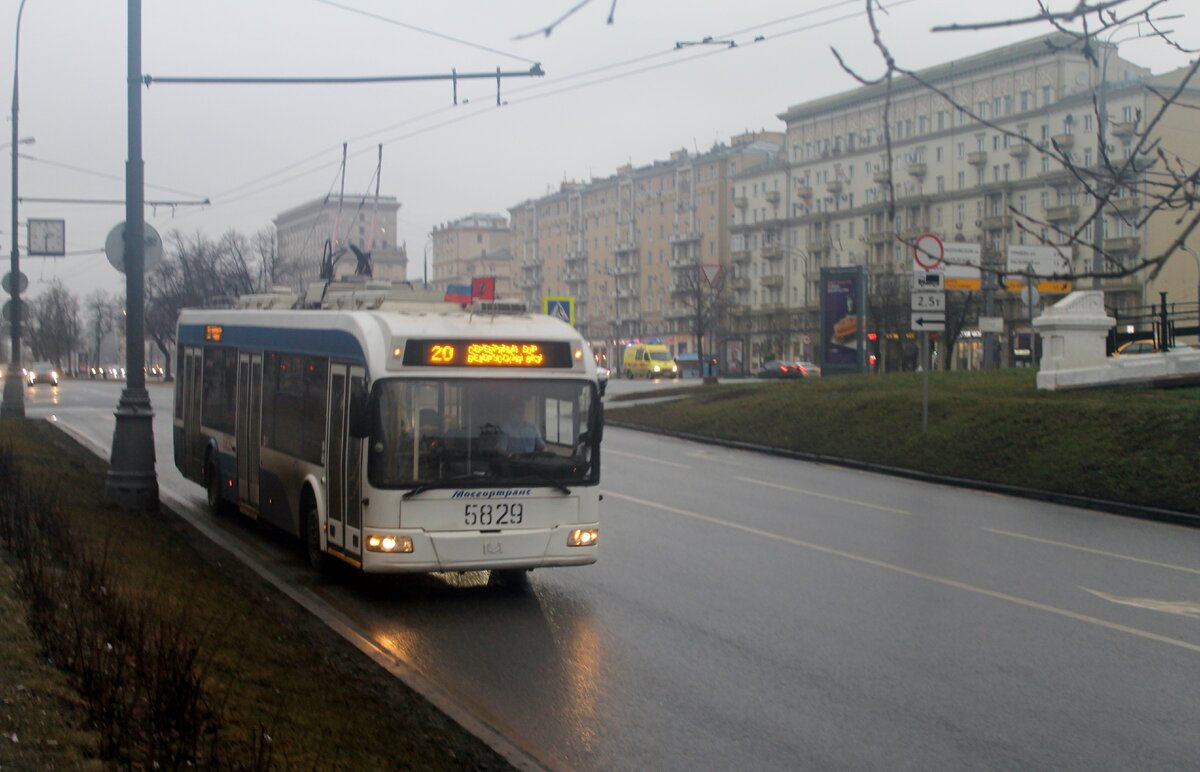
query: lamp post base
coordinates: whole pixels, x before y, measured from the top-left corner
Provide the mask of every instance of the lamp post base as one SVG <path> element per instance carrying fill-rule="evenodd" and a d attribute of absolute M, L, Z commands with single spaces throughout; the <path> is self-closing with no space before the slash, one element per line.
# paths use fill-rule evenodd
<path fill-rule="evenodd" d="M 15 364 L 10 362 L 7 367 L 3 395 L 3 401 L 0 405 L 0 417 L 25 418 L 24 393 L 25 385 L 22 372 Z"/>
<path fill-rule="evenodd" d="M 115 414 L 116 418 L 110 464 L 105 486 L 105 500 L 124 510 L 149 512 L 159 510 L 159 500 L 155 466 L 156 458 L 152 423 L 153 413 L 148 394 L 144 388 L 126 388 L 122 393 Z"/>

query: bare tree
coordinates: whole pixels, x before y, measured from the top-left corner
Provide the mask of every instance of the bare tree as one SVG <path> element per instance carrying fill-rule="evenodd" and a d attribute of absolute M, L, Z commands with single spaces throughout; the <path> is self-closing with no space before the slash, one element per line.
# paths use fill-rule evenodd
<path fill-rule="evenodd" d="M 1082 163 L 1066 144 L 1052 138 L 1047 142 L 1029 142 L 1029 137 L 998 124 L 939 85 L 898 64 L 882 37 L 875 16 L 882 6 L 878 0 L 864 0 L 875 47 L 884 63 L 884 73 L 876 78 L 862 77 L 834 48 L 833 53 L 842 68 L 863 85 L 883 86 L 886 90 L 882 125 L 889 177 L 894 154 L 890 115 L 893 85 L 901 78 L 917 83 L 981 125 L 1000 133 L 1006 140 L 1029 144 L 1034 152 L 1059 164 L 1092 203 L 1089 213 L 1076 224 L 1064 226 L 1038 218 L 1010 206 L 1009 213 L 1018 228 L 1038 241 L 1089 250 L 1094 257 L 1082 271 L 1073 266 L 1069 278 L 1118 278 L 1145 271 L 1153 279 L 1171 257 L 1181 251 L 1190 235 L 1200 226 L 1200 171 L 1194 159 L 1185 159 L 1163 145 L 1159 131 L 1170 111 L 1191 111 L 1197 107 L 1184 101 L 1185 92 L 1195 88 L 1200 57 L 1170 79 L 1145 86 L 1153 98 L 1149 115 L 1137 115 L 1130 130 L 1131 139 L 1118 155 L 1109 141 L 1105 128 L 1112 123 L 1105 104 L 1107 59 L 1116 45 L 1109 42 L 1113 33 L 1136 26 L 1140 37 L 1156 37 L 1165 45 L 1190 54 L 1161 23 L 1165 0 L 1080 0 L 1068 10 L 1051 11 L 1047 3 L 1038 1 L 1036 13 L 979 24 L 951 24 L 933 28 L 934 33 L 968 32 L 999 27 L 1040 26 L 1060 33 L 1045 45 L 1077 55 L 1096 70 L 1097 86 L 1092 96 L 1097 138 L 1097 157 L 1092 164 Z M 1105 216 L 1139 229 L 1157 215 L 1167 214 L 1174 224 L 1174 237 L 1156 253 L 1130 260 L 1108 249 L 1102 236 Z M 1147 205 L 1135 210 L 1117 205 L 1116 199 L 1130 190 L 1144 190 Z M 888 185 L 888 220 L 895 223 L 895 183 Z"/>
<path fill-rule="evenodd" d="M 171 352 L 176 342 L 176 326 L 180 310 L 185 308 L 209 305 L 220 300 L 264 290 L 284 276 L 284 268 L 276 263 L 273 234 L 267 229 L 250 238 L 230 230 L 215 242 L 201 233 L 187 235 L 174 230 L 168 236 L 168 253 L 154 270 L 147 274 L 145 324 L 146 333 L 163 355 L 166 366 L 166 377 L 171 377 Z"/>
<path fill-rule="evenodd" d="M 70 369 L 72 355 L 78 348 L 82 326 L 78 300 L 65 286 L 61 279 L 56 278 L 50 282 L 49 288 L 32 302 L 29 329 L 30 345 L 35 359 L 51 360 L 60 370 Z"/>
<path fill-rule="evenodd" d="M 115 321 L 120 309 L 114 298 L 102 290 L 98 290 L 89 294 L 84 301 L 84 310 L 86 330 L 90 334 L 93 345 L 87 353 L 91 365 L 95 367 L 101 366 L 101 350 L 104 339 L 114 329 Z"/>
<path fill-rule="evenodd" d="M 691 333 L 695 336 L 700 374 L 705 372 L 704 338 L 712 332 L 728 303 L 728 298 L 724 291 L 724 270 L 712 277 L 711 283 L 700 264 L 679 269 L 674 274 L 674 293 L 689 311 L 688 323 Z"/>

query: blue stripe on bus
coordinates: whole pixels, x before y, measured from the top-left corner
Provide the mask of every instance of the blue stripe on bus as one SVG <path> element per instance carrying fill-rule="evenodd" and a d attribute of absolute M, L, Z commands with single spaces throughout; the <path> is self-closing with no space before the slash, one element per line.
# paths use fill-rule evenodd
<path fill-rule="evenodd" d="M 224 325 L 219 345 L 254 350 L 265 350 L 286 353 L 333 357 L 366 365 L 360 342 L 351 334 L 343 330 L 293 329 Z M 178 330 L 178 344 L 205 344 L 205 324 L 195 325 L 181 325 Z"/>

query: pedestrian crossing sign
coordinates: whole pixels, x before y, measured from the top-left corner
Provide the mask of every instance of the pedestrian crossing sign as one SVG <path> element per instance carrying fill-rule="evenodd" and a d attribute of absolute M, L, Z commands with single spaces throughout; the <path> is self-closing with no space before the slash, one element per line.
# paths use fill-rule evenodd
<path fill-rule="evenodd" d="M 556 317 L 572 326 L 575 324 L 575 299 L 572 297 L 545 297 L 543 301 L 543 309 L 545 314 Z"/>

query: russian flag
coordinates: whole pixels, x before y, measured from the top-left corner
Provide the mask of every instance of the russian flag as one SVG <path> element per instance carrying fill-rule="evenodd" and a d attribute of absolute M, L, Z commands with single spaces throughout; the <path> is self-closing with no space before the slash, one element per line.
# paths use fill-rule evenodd
<path fill-rule="evenodd" d="M 470 303 L 472 298 L 471 296 L 472 286 L 463 284 L 449 284 L 443 299 L 447 302 L 466 304 Z"/>

